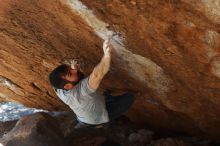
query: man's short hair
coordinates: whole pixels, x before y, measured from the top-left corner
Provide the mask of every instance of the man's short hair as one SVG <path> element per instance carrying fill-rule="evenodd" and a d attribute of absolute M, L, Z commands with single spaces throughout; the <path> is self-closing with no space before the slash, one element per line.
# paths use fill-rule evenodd
<path fill-rule="evenodd" d="M 52 71 L 49 75 L 49 80 L 52 86 L 58 89 L 64 89 L 64 85 L 68 83 L 69 81 L 66 80 L 62 77 L 68 74 L 68 71 L 70 66 L 66 65 L 67 64 L 63 64 L 59 66 Z"/>

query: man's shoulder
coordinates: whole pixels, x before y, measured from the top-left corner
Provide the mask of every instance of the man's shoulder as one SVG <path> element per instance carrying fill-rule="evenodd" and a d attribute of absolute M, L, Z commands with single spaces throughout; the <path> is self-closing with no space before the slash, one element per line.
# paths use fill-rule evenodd
<path fill-rule="evenodd" d="M 94 93 L 97 91 L 93 89 L 92 89 L 89 84 L 89 80 L 90 76 L 89 76 L 85 78 L 81 81 L 80 86 L 81 92 L 83 92 L 83 94 L 89 94 Z"/>
<path fill-rule="evenodd" d="M 86 77 L 82 79 L 74 88 L 69 90 L 61 89 L 54 89 L 54 90 L 59 97 L 62 96 L 62 97 L 65 96 L 79 96 L 85 94 L 85 92 L 87 92 L 91 90 L 90 88 L 88 91 L 88 81 L 89 77 Z"/>
<path fill-rule="evenodd" d="M 79 81 L 79 84 L 86 82 L 88 82 L 89 76 L 88 76 L 84 78 Z"/>
<path fill-rule="evenodd" d="M 76 90 L 77 89 L 67 90 L 61 89 L 57 89 L 57 91 L 55 91 L 58 96 L 61 97 L 68 96 L 72 96 L 75 94 L 73 94 Z"/>

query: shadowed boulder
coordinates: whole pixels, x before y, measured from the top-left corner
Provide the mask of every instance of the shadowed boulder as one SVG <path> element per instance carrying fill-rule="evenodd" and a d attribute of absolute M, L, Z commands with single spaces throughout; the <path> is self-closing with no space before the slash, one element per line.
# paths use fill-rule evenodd
<path fill-rule="evenodd" d="M 64 146 L 65 144 L 64 138 L 58 124 L 54 118 L 49 115 L 45 113 L 38 113 L 24 117 L 20 119 L 12 130 L 0 139 L 0 142 L 5 146 Z"/>

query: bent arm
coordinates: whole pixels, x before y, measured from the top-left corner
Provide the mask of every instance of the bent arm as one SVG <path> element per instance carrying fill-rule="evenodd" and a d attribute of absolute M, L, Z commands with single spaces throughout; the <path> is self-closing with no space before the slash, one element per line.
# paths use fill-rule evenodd
<path fill-rule="evenodd" d="M 104 54 L 101 60 L 97 66 L 95 67 L 90 75 L 89 80 L 89 85 L 92 89 L 96 90 L 99 86 L 104 76 L 106 75 L 110 68 L 111 60 L 111 47 L 109 45 L 109 41 L 105 41 L 103 46 Z"/>

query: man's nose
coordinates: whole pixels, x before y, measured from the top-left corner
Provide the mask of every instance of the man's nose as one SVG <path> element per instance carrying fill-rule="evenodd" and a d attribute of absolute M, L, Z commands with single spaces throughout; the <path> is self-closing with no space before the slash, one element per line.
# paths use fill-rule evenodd
<path fill-rule="evenodd" d="M 71 69 L 71 73 L 76 73 L 78 71 L 75 69 Z"/>

